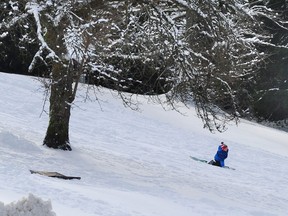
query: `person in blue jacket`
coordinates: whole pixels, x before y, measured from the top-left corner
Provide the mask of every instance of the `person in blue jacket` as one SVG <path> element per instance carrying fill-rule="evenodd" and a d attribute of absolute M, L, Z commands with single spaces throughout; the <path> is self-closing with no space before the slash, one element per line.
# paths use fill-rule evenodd
<path fill-rule="evenodd" d="M 216 166 L 224 167 L 222 166 L 225 166 L 224 160 L 228 157 L 228 152 L 229 150 L 227 145 L 222 142 L 221 141 L 221 145 L 218 148 L 217 152 L 214 157 L 214 160 L 212 160 L 208 163 Z"/>

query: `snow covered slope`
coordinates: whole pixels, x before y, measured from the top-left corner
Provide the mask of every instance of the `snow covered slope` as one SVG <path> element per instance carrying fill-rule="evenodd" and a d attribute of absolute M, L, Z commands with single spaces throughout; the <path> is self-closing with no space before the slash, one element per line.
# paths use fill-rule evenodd
<path fill-rule="evenodd" d="M 84 103 L 87 87 L 82 86 L 72 110 L 70 130 L 70 139 L 73 151 L 67 152 L 48 149 L 42 145 L 48 122 L 47 113 L 43 112 L 44 92 L 36 78 L 0 73 L 0 202 L 7 204 L 32 194 L 42 199 L 51 201 L 53 210 L 59 216 L 211 216 L 219 215 L 230 216 L 256 216 L 287 215 L 288 209 L 288 177 L 288 134 L 250 122 L 242 121 L 238 127 L 231 124 L 228 131 L 222 134 L 211 134 L 202 128 L 201 120 L 197 118 L 194 109 L 180 108 L 186 115 L 184 116 L 172 111 L 165 111 L 158 105 L 143 97 L 137 97 L 142 104 L 140 113 L 124 107 L 122 102 L 105 89 L 97 94 L 98 101 L 93 101 L 94 95 L 90 94 L 92 100 Z M 236 168 L 236 170 L 227 170 L 191 160 L 189 154 L 206 160 L 212 159 L 221 140 L 229 145 L 230 150 L 226 165 Z M 61 180 L 29 173 L 29 169 L 51 171 L 73 176 L 81 176 L 82 180 Z M 44 110 L 48 111 L 48 103 L 45 103 Z"/>

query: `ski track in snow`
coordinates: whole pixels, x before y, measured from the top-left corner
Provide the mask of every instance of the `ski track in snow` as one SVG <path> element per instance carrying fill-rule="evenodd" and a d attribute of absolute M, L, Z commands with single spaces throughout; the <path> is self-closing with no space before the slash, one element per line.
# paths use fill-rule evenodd
<path fill-rule="evenodd" d="M 120 101 L 115 99 L 105 91 L 100 97 L 104 98 L 100 106 L 94 102 L 81 103 L 81 95 L 79 95 L 77 105 L 72 109 L 70 136 L 73 152 L 54 151 L 41 145 L 49 119 L 45 113 L 41 117 L 43 95 L 34 79 L 24 78 L 26 83 L 22 83 L 23 77 L 13 76 L 13 81 L 8 74 L 0 74 L 0 101 L 0 191 L 11 196 L 4 197 L 0 193 L 0 201 L 7 203 L 32 193 L 45 199 L 50 199 L 54 210 L 58 215 L 105 216 L 173 216 L 210 215 L 259 216 L 286 215 L 288 211 L 287 203 L 288 199 L 288 177 L 287 156 L 256 147 L 246 142 L 239 141 L 237 133 L 228 133 L 227 139 L 230 148 L 229 157 L 226 161 L 227 165 L 236 168 L 236 170 L 227 170 L 191 160 L 189 155 L 209 160 L 213 158 L 218 145 L 225 135 L 210 134 L 199 127 L 199 120 L 194 117 L 190 120 L 171 111 L 167 112 L 162 111 L 159 105 L 143 105 L 142 112 L 135 112 L 123 107 Z M 81 176 L 82 180 L 65 181 L 29 173 L 29 169 L 38 170 L 55 171 L 67 175 Z M 277 143 L 277 131 L 271 130 L 271 139 Z M 9 94 L 4 93 L 12 83 L 18 87 L 9 89 Z M 251 142 L 260 138 L 250 133 Z M 21 97 L 23 93 L 27 98 Z M 253 128 L 258 126 L 248 125 Z M 244 139 L 247 134 L 243 134 Z"/>

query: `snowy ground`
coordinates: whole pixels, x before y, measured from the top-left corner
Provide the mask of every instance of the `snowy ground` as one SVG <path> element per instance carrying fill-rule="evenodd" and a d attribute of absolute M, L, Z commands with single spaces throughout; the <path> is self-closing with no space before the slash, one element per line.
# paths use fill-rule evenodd
<path fill-rule="evenodd" d="M 288 165 L 288 134 L 284 132 L 262 126 L 243 120 L 238 127 L 231 124 L 228 131 L 222 134 L 211 134 L 202 128 L 201 121 L 195 117 L 195 111 L 182 108 L 186 115 L 184 116 L 172 111 L 164 111 L 161 107 L 142 97 L 137 97 L 142 104 L 140 113 L 124 107 L 119 99 L 115 98 L 105 89 L 97 95 L 101 103 L 93 101 L 83 102 L 87 88 L 83 86 L 72 109 L 70 136 L 73 152 L 68 152 L 52 150 L 42 146 L 48 122 L 48 115 L 42 112 L 44 95 L 39 82 L 34 78 L 0 73 L 0 211 L 9 207 L 30 194 L 45 201 L 51 201 L 53 211 L 58 216 L 208 216 L 249 216 L 285 216 L 288 211 Z M 236 171 L 216 167 L 190 160 L 189 155 L 209 160 L 213 158 L 218 145 L 222 140 L 230 146 L 229 157 L 226 161 L 226 165 L 236 168 Z M 54 171 L 69 175 L 81 176 L 82 180 L 64 180 L 51 178 L 30 173 L 28 169 Z M 15 216 L 26 216 L 34 214 L 15 214 Z M 46 103 L 45 110 L 49 110 Z"/>

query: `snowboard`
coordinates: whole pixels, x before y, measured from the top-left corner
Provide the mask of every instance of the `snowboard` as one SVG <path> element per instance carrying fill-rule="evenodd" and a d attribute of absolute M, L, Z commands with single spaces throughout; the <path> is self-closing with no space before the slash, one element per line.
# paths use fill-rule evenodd
<path fill-rule="evenodd" d="M 200 159 L 196 157 L 190 156 L 190 158 L 196 161 L 205 163 L 211 165 L 213 164 L 209 164 L 209 161 L 202 159 Z M 219 167 L 222 168 L 234 170 L 236 169 L 228 166 L 223 166 L 225 167 Z"/>

